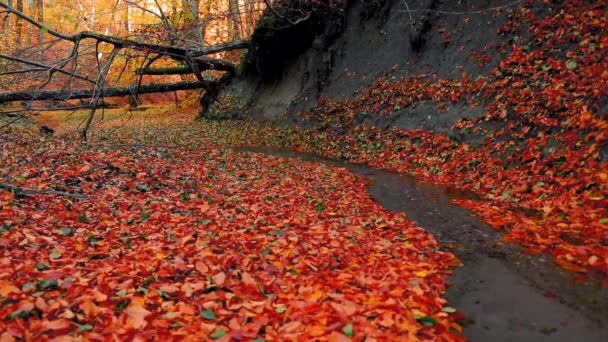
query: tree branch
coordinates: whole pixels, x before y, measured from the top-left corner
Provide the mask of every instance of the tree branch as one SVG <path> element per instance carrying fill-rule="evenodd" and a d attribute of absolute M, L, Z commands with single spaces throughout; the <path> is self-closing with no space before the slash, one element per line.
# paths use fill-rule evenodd
<path fill-rule="evenodd" d="M 91 98 L 95 94 L 93 89 L 72 89 L 70 90 L 28 90 L 5 92 L 0 92 L 0 102 L 29 101 L 58 100 L 77 99 Z M 182 82 L 159 84 L 154 84 L 142 85 L 137 93 L 142 94 L 183 90 L 190 90 L 203 88 L 215 84 L 216 81 L 207 80 L 204 84 L 197 82 Z M 129 95 L 135 92 L 135 87 L 113 87 L 104 89 L 104 97 L 120 97 Z"/>
<path fill-rule="evenodd" d="M 311 12 L 307 12 L 305 16 L 298 19 L 294 21 L 281 14 L 271 5 L 269 0 L 263 0 L 267 6 L 270 11 L 276 16 L 281 19 L 287 22 L 291 25 L 294 26 L 300 23 L 309 19 L 311 15 Z"/>
<path fill-rule="evenodd" d="M 6 183 L 0 182 L 0 189 L 4 189 L 12 192 L 17 194 L 21 193 L 22 194 L 46 194 L 62 196 L 75 198 L 80 199 L 84 199 L 89 198 L 82 194 L 69 193 L 51 190 L 40 190 L 20 187 L 14 186 L 10 184 Z"/>
<path fill-rule="evenodd" d="M 66 71 L 55 66 L 50 66 L 16 57 L 3 54 L 0 54 L 0 59 L 4 59 L 13 61 L 28 65 L 35 66 L 42 68 L 47 71 L 53 73 L 51 72 L 56 72 L 71 76 L 94 84 L 95 82 L 94 80 L 82 75 L 77 74 L 73 72 Z"/>

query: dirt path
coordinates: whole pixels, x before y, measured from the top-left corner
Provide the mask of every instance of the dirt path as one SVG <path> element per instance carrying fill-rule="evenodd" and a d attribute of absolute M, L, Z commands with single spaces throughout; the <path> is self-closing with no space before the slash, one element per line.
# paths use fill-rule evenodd
<path fill-rule="evenodd" d="M 608 288 L 598 281 L 574 282 L 574 273 L 564 271 L 555 266 L 548 256 L 531 257 L 523 254 L 517 246 L 501 244 L 500 235 L 471 215 L 469 211 L 451 203 L 452 199 L 467 198 L 471 195 L 436 186 L 420 183 L 412 178 L 393 173 L 292 152 L 265 148 L 246 148 L 247 151 L 304 159 L 347 168 L 352 172 L 361 174 L 373 181 L 370 190 L 371 195 L 387 209 L 397 212 L 405 212 L 422 227 L 432 232 L 439 241 L 451 248 L 465 265 L 456 270 L 451 278 L 453 285 L 445 295 L 451 305 L 466 315 L 464 335 L 472 341 L 608 341 Z"/>

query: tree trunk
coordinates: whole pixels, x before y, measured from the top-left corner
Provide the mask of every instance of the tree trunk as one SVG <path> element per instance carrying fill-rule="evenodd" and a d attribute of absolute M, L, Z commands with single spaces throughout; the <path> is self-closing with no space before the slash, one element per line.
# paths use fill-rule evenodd
<path fill-rule="evenodd" d="M 229 14 L 230 12 L 229 21 L 229 38 L 237 40 L 240 40 L 241 35 L 240 14 L 239 4 L 239 0 L 229 0 Z"/>
<path fill-rule="evenodd" d="M 5 13 L 3 19 L 3 36 L 4 40 L 3 45 L 4 45 L 0 50 L 1 51 L 8 53 L 9 53 L 13 50 L 10 48 L 11 44 L 11 17 L 9 13 Z M 12 6 L 12 0 L 8 0 L 7 2 L 9 6 Z"/>
<path fill-rule="evenodd" d="M 44 23 L 44 7 L 43 0 L 36 0 L 37 16 L 37 21 L 41 23 Z M 43 44 L 44 42 L 44 34 L 43 30 L 39 30 L 38 39 L 38 44 L 39 46 Z"/>
<path fill-rule="evenodd" d="M 16 20 L 16 26 L 15 43 L 14 45 L 15 49 L 19 49 L 21 46 L 22 37 L 23 25 L 23 21 L 19 16 Z M 16 3 L 16 7 L 18 11 L 23 12 L 23 0 L 17 0 Z"/>
<path fill-rule="evenodd" d="M 192 29 L 194 34 L 191 37 L 195 39 L 199 46 L 205 46 L 203 38 L 200 19 L 199 10 L 199 0 L 184 0 L 184 7 L 188 8 L 192 16 L 192 22 L 194 27 Z"/>

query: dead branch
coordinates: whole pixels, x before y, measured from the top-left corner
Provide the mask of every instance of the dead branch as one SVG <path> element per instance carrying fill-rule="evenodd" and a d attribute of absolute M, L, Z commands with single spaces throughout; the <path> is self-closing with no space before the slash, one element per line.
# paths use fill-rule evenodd
<path fill-rule="evenodd" d="M 305 12 L 304 16 L 295 20 L 293 20 L 281 14 L 270 4 L 270 0 L 263 0 L 267 6 L 268 9 L 277 17 L 287 22 L 291 25 L 294 26 L 309 19 L 311 15 L 311 12 Z"/>
<path fill-rule="evenodd" d="M 95 94 L 93 89 L 72 89 L 70 90 L 29 90 L 6 92 L 0 92 L 0 102 L 29 101 L 58 100 L 79 99 L 90 98 Z M 152 84 L 142 85 L 137 92 L 140 94 L 175 91 L 180 90 L 187 90 L 200 89 L 214 84 L 216 81 L 207 80 L 205 84 L 190 81 L 159 84 Z M 104 97 L 121 97 L 133 94 L 135 91 L 135 87 L 111 87 L 104 89 L 103 93 Z"/>
<path fill-rule="evenodd" d="M 6 183 L 0 182 L 0 189 L 4 189 L 12 192 L 16 194 L 23 194 L 27 195 L 32 194 L 44 194 L 61 196 L 70 197 L 78 199 L 85 199 L 89 198 L 86 195 L 74 193 L 70 193 L 58 191 L 50 190 L 40 190 L 21 187 L 14 186 L 10 184 Z"/>

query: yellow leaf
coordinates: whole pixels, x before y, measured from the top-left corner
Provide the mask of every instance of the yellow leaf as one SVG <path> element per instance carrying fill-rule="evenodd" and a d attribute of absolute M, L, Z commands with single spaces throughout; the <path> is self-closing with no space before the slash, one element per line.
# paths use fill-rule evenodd
<path fill-rule="evenodd" d="M 8 294 L 13 293 L 21 293 L 20 289 L 13 285 L 7 281 L 0 281 L 0 296 L 5 298 Z"/>
<path fill-rule="evenodd" d="M 423 278 L 427 276 L 429 273 L 429 271 L 425 270 L 421 270 L 423 271 L 417 271 L 416 270 L 415 275 L 419 277 L 423 277 Z"/>

